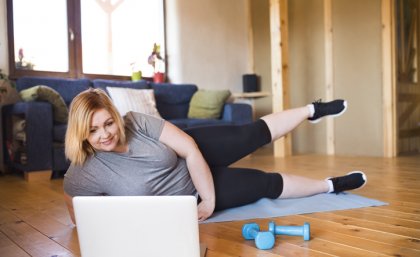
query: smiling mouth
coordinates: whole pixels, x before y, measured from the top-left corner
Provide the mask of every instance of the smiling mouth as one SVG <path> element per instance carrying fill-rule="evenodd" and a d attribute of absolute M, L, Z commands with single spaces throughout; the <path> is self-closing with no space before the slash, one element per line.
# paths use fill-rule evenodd
<path fill-rule="evenodd" d="M 111 139 L 101 142 L 102 145 L 108 145 L 112 143 L 113 142 L 113 138 L 109 138 Z"/>

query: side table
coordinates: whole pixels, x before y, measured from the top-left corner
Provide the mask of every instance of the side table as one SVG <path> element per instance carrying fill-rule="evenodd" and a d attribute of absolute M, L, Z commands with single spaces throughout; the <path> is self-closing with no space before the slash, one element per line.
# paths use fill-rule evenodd
<path fill-rule="evenodd" d="M 256 99 L 266 97 L 271 95 L 270 93 L 266 92 L 246 92 L 242 93 L 233 93 L 232 95 L 234 99 L 234 102 L 241 103 L 245 103 L 251 105 L 253 118 L 255 121 L 255 101 Z"/>

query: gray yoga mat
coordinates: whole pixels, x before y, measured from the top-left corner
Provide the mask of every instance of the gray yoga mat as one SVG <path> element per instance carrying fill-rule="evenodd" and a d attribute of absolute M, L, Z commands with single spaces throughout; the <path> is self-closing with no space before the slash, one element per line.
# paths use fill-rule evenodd
<path fill-rule="evenodd" d="M 220 211 L 213 214 L 212 217 L 201 223 L 206 223 L 232 221 L 260 218 L 268 218 L 291 215 L 340 210 L 350 209 L 374 206 L 388 205 L 388 203 L 348 193 L 341 193 L 339 194 L 321 194 L 309 197 L 294 199 L 277 199 L 273 200 L 269 199 L 262 199 L 252 204 Z"/>

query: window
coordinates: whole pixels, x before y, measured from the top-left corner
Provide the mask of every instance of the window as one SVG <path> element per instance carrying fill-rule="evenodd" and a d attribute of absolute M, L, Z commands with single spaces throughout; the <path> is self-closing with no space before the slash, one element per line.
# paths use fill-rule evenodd
<path fill-rule="evenodd" d="M 164 34 L 164 11 L 163 0 L 37 0 L 7 0 L 9 48 L 9 64 L 11 77 L 15 78 L 25 75 L 42 75 L 72 77 L 88 77 L 92 78 L 99 77 L 108 78 L 124 76 L 130 76 L 133 70 L 141 70 L 144 76 L 153 77 L 153 67 L 148 64 L 148 58 L 152 51 L 155 43 L 160 45 L 161 55 L 164 56 L 165 45 Z"/>
<path fill-rule="evenodd" d="M 18 0 L 13 0 L 13 15 L 14 57 L 14 65 L 16 69 L 25 70 L 36 70 L 60 72 L 67 72 L 69 69 L 67 37 L 66 0 L 44 0 L 39 4 L 40 1 Z"/>

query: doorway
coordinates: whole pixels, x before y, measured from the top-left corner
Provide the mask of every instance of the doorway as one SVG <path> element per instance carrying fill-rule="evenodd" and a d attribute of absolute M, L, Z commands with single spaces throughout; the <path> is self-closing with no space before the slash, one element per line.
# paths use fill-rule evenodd
<path fill-rule="evenodd" d="M 420 44 L 420 31 L 419 14 L 420 0 L 395 0 L 395 31 L 396 75 L 396 97 L 397 101 L 396 105 L 397 123 L 397 155 L 403 155 L 420 154 L 420 84 L 419 82 L 420 78 L 419 74 L 420 60 L 419 56 Z"/>

